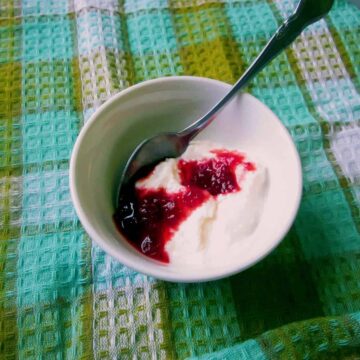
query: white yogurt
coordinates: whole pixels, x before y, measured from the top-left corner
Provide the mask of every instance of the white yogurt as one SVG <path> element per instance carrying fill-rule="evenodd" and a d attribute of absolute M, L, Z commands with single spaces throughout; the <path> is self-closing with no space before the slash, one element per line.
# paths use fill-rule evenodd
<path fill-rule="evenodd" d="M 238 243 L 245 241 L 255 230 L 260 218 L 268 186 L 268 177 L 266 168 L 246 155 L 246 160 L 256 164 L 256 171 L 245 171 L 243 164 L 236 167 L 236 178 L 241 190 L 236 192 L 212 196 L 190 214 L 186 220 L 182 222 L 172 238 L 166 243 L 165 248 L 169 255 L 170 263 L 182 265 L 226 265 L 232 247 Z M 163 188 L 170 193 L 180 191 L 183 187 L 180 181 L 177 164 L 181 158 L 186 161 L 208 159 L 216 156 L 211 150 L 224 148 L 219 145 L 205 141 L 197 141 L 191 143 L 187 150 L 179 159 L 169 159 L 157 165 L 151 175 L 144 179 L 137 182 L 135 187 L 145 189 L 154 189 Z M 237 151 L 241 153 L 239 149 L 228 149 Z"/>

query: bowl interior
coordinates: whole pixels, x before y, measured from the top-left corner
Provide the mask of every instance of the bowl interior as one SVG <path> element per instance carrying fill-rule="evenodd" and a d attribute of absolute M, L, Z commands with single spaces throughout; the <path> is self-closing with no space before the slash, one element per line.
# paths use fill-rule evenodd
<path fill-rule="evenodd" d="M 74 149 L 70 167 L 70 182 L 71 192 L 78 215 L 83 225 L 91 237 L 106 251 L 123 263 L 137 270 L 163 279 L 177 281 L 198 281 L 219 278 L 246 268 L 264 256 L 275 247 L 286 233 L 296 214 L 301 193 L 301 170 L 298 155 L 290 137 L 278 119 L 266 106 L 250 95 L 245 94 L 239 95 L 227 105 L 218 117 L 198 138 L 210 140 L 231 147 L 236 147 L 259 159 L 269 170 L 269 190 L 260 222 L 255 232 L 244 242 L 239 245 L 235 253 L 229 255 L 228 265 L 220 267 L 215 264 L 206 268 L 192 268 L 161 264 L 138 253 L 120 234 L 113 223 L 112 216 L 115 209 L 119 180 L 124 164 L 137 144 L 144 139 L 163 131 L 177 131 L 190 124 L 207 110 L 227 92 L 229 85 L 213 80 L 189 77 L 175 77 L 145 82 L 118 94 L 100 108 L 91 118 L 81 132 Z"/>

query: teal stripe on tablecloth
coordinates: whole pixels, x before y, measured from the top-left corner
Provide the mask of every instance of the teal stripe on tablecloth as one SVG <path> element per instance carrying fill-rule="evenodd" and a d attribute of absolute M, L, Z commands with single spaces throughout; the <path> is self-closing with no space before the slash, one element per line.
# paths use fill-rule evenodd
<path fill-rule="evenodd" d="M 298 86 L 295 85 L 293 80 L 293 84 L 287 86 L 267 88 L 268 87 L 255 86 L 252 90 L 252 94 L 262 101 L 274 111 L 286 127 L 292 127 L 304 125 L 316 124 L 316 120 L 311 115 L 306 107 L 306 102 Z"/>
<path fill-rule="evenodd" d="M 160 9 L 164 9 L 169 7 L 169 0 L 157 0 L 143 1 L 125 0 L 124 3 L 124 10 L 126 14 L 130 14 L 134 12 L 154 10 Z"/>
<path fill-rule="evenodd" d="M 64 15 L 68 13 L 70 9 L 70 1 L 63 1 L 51 0 L 47 1 L 39 0 L 22 0 L 21 4 L 22 8 L 22 16 L 30 16 L 47 15 L 62 14 Z"/>
<path fill-rule="evenodd" d="M 83 285 L 88 285 L 89 275 L 89 271 L 83 271 L 86 265 L 85 259 L 81 258 L 82 248 L 87 245 L 83 242 L 84 234 L 82 230 L 66 232 L 61 231 L 61 226 L 59 226 L 59 231 L 47 234 L 43 233 L 32 236 L 22 235 L 19 245 L 18 278 L 17 284 L 18 292 L 18 307 L 22 309 L 39 304 L 50 304 L 60 298 L 64 298 L 68 301 L 77 297 L 83 293 L 86 289 Z"/>
<path fill-rule="evenodd" d="M 353 251 L 360 252 L 360 244 L 357 230 L 351 216 L 350 210 L 342 189 L 337 188 L 332 190 L 322 189 L 322 193 L 307 195 L 303 201 L 295 224 L 303 249 L 303 251 L 307 259 L 314 259 L 323 257 L 340 255 L 341 253 Z M 341 231 L 338 229 L 341 225 Z"/>
<path fill-rule="evenodd" d="M 255 360 L 267 360 L 268 358 L 261 348 L 257 341 L 253 340 L 249 340 L 241 344 L 230 347 L 220 351 L 198 357 L 187 358 L 190 360 L 250 360 L 248 359 Z"/>
<path fill-rule="evenodd" d="M 72 149 L 78 134 L 81 121 L 77 112 L 73 111 L 50 111 L 23 115 L 23 164 L 35 164 L 53 161 L 69 160 Z"/>
<path fill-rule="evenodd" d="M 242 42 L 246 39 L 250 39 L 253 41 L 258 41 L 258 38 L 263 39 L 270 33 L 274 33 L 277 27 L 275 19 L 268 5 L 264 0 L 245 7 L 241 2 L 226 4 L 226 13 L 229 20 L 234 38 L 238 41 Z"/>
<path fill-rule="evenodd" d="M 356 37 L 356 31 L 360 25 L 360 12 L 358 8 L 349 1 L 342 1 L 336 0 L 331 12 L 330 12 L 329 16 L 337 27 L 341 30 L 347 30 L 353 32 Z"/>
<path fill-rule="evenodd" d="M 164 9 L 162 10 L 155 11 L 145 14 L 141 13 L 129 16 L 127 19 L 128 34 L 131 53 L 134 55 L 146 56 L 147 54 L 166 53 L 171 52 L 177 49 L 177 44 L 170 12 Z"/>
<path fill-rule="evenodd" d="M 57 59 L 70 59 L 73 57 L 72 22 L 67 15 L 50 17 L 41 16 L 23 17 L 23 62 L 41 61 Z"/>

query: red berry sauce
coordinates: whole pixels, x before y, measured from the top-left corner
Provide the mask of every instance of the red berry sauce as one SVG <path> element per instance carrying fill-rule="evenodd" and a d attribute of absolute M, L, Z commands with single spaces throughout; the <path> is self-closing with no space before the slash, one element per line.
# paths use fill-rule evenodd
<path fill-rule="evenodd" d="M 221 150 L 212 150 L 216 157 L 195 161 L 179 160 L 178 167 L 180 181 L 184 188 L 180 191 L 175 193 L 168 193 L 164 188 L 154 189 L 135 189 L 135 181 L 120 194 L 118 206 L 114 219 L 121 233 L 125 235 L 131 244 L 142 253 L 154 259 L 167 263 L 169 262 L 169 257 L 165 249 L 166 242 L 170 240 L 181 224 L 192 212 L 210 198 L 222 194 L 237 192 L 241 190 L 237 180 L 235 171 L 238 165 L 242 165 L 245 171 L 256 171 L 255 164 L 245 161 L 245 156 L 235 151 Z"/>

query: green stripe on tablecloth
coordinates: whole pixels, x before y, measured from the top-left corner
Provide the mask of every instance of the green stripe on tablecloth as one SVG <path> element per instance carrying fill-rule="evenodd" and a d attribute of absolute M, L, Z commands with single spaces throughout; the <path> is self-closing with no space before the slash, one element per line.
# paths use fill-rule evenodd
<path fill-rule="evenodd" d="M 79 113 L 79 117 L 82 121 L 80 123 L 81 126 L 83 122 L 82 116 L 80 115 L 83 109 L 82 98 L 82 87 L 80 69 L 79 60 L 78 58 L 74 58 L 73 60 L 72 58 L 71 68 L 71 72 L 73 80 L 72 87 L 72 92 L 71 96 L 72 96 L 74 100 L 74 104 L 73 107 L 75 111 Z M 80 125 L 79 129 L 79 131 L 81 127 Z"/>
<path fill-rule="evenodd" d="M 21 141 L 21 73 L 22 69 L 20 63 L 15 62 L 10 64 L 0 64 L 0 177 L 8 177 L 21 175 L 22 156 Z M 14 44 L 22 40 L 15 36 L 12 41 Z"/>
<path fill-rule="evenodd" d="M 11 119 L 15 118 L 19 116 L 21 112 L 21 63 L 17 62 L 10 63 L 0 64 L 0 121 L 1 124 L 5 123 Z M 21 41 L 19 37 L 15 37 L 13 33 L 8 35 L 13 37 L 12 42 L 14 45 Z M 10 127 L 8 131 L 12 130 Z"/>
<path fill-rule="evenodd" d="M 18 334 L 16 321 L 17 313 L 16 300 L 17 252 L 21 223 L 21 197 L 22 193 L 21 164 L 22 151 L 21 146 L 22 142 L 21 135 L 21 63 L 17 62 L 21 43 L 21 34 L 18 27 L 19 21 L 11 19 L 14 13 L 14 5 L 12 1 L 5 1 L 0 12 L 0 31 L 1 35 L 0 48 L 0 359 L 13 359 L 17 357 L 17 346 Z"/>
<path fill-rule="evenodd" d="M 23 82 L 25 86 L 23 103 L 24 107 L 23 113 L 35 113 L 39 111 L 48 111 L 79 110 L 79 103 L 78 96 L 75 95 L 78 90 L 78 80 L 73 74 L 75 70 L 76 63 L 71 60 L 64 60 L 59 59 L 52 61 L 44 61 L 27 63 L 25 68 L 23 68 Z"/>
<path fill-rule="evenodd" d="M 74 359 L 92 359 L 92 303 L 89 289 L 88 293 L 75 298 L 69 299 L 65 297 L 60 297 L 48 303 L 37 303 L 32 306 L 20 308 L 18 311 L 18 323 L 19 331 L 23 333 L 19 345 L 19 359 L 36 358 L 51 358 Z"/>
<path fill-rule="evenodd" d="M 162 54 L 155 54 L 139 56 L 134 55 L 132 58 L 134 64 L 135 80 L 136 83 L 146 80 L 153 79 L 164 76 L 172 76 L 183 75 L 184 73 L 183 67 L 181 61 L 180 55 L 177 51 L 175 52 L 169 52 Z"/>
<path fill-rule="evenodd" d="M 21 45 L 21 41 L 17 40 L 21 38 L 22 33 L 21 24 L 21 19 L 17 18 L 4 18 L 6 19 L 0 17 L 0 64 L 11 64 L 17 62 L 21 59 L 21 53 L 22 49 Z"/>
<path fill-rule="evenodd" d="M 235 82 L 244 69 L 244 65 L 242 61 L 241 53 L 235 40 L 232 35 L 231 28 L 227 20 L 224 4 L 215 4 L 211 3 L 193 7 L 185 8 L 174 6 L 171 9 L 173 22 L 181 61 L 184 70 L 184 74 L 201 76 L 213 78 L 231 83 Z"/>

